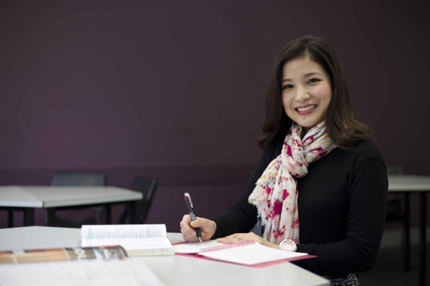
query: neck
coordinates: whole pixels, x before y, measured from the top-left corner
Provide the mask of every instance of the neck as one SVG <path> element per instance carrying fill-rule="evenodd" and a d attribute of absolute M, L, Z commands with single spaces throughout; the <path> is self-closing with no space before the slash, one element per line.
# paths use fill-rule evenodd
<path fill-rule="evenodd" d="M 300 136 L 302 140 L 306 134 L 311 128 L 307 127 L 302 127 L 301 135 Z"/>

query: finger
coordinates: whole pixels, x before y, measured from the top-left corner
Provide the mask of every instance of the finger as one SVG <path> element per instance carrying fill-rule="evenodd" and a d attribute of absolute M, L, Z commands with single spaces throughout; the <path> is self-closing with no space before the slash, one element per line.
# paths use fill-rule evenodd
<path fill-rule="evenodd" d="M 196 220 L 190 222 L 190 225 L 194 230 L 199 229 L 201 232 L 202 236 L 204 236 L 208 227 L 208 224 L 209 220 L 201 218 L 197 218 Z"/>
<path fill-rule="evenodd" d="M 217 242 L 227 244 L 233 243 L 237 242 L 237 240 L 230 238 L 224 237 L 226 238 L 219 238 L 218 237 Z"/>
<path fill-rule="evenodd" d="M 189 236 L 194 236 L 196 235 L 196 231 L 193 229 L 195 228 L 193 228 L 188 225 L 184 225 L 181 229 L 181 232 L 186 235 Z"/>
<path fill-rule="evenodd" d="M 187 214 L 188 215 L 184 215 L 182 220 L 180 223 L 180 227 L 182 235 L 183 233 L 183 238 L 188 241 L 192 240 L 192 238 L 196 236 L 196 232 L 195 231 L 191 226 L 190 224 L 191 220 L 189 215 Z"/>
<path fill-rule="evenodd" d="M 188 224 L 190 224 L 188 223 L 192 220 L 191 219 L 189 214 L 185 214 L 182 219 L 180 223 L 180 225 L 185 224 L 183 223 Z"/>
<path fill-rule="evenodd" d="M 256 234 L 254 237 L 254 233 L 237 233 L 223 238 L 217 239 L 217 242 L 224 243 L 233 243 L 241 241 L 252 240 L 257 241 L 259 237 Z"/>
<path fill-rule="evenodd" d="M 184 215 L 182 221 L 181 219 L 180 226 L 181 228 L 185 228 L 185 229 L 190 227 L 190 224 L 191 220 L 189 215 L 187 214 L 188 215 Z"/>
<path fill-rule="evenodd" d="M 193 235 L 189 233 L 183 233 L 183 237 L 186 241 L 191 242 L 195 242 L 199 241 L 197 236 L 196 235 L 196 234 Z"/>
<path fill-rule="evenodd" d="M 202 218 L 198 217 L 197 216 L 195 220 L 190 222 L 190 225 L 195 228 L 198 227 L 205 227 L 207 223 L 207 219 Z"/>
<path fill-rule="evenodd" d="M 189 232 L 185 231 L 183 230 L 185 229 L 181 229 L 182 235 L 185 241 L 190 242 L 196 242 L 198 240 L 196 235 L 194 233 L 194 235 Z"/>
<path fill-rule="evenodd" d="M 230 243 L 238 242 L 239 240 L 239 236 L 236 234 L 235 234 L 222 238 L 217 239 L 217 242 L 229 244 Z"/>

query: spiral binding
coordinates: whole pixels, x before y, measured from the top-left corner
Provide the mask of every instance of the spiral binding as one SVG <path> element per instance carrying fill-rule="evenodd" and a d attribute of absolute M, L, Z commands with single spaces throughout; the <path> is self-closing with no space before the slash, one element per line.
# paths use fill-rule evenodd
<path fill-rule="evenodd" d="M 244 241 L 230 244 L 218 245 L 220 246 L 207 247 L 202 249 L 201 248 L 199 252 L 203 253 L 208 252 L 217 251 L 234 248 L 241 247 L 243 247 L 255 244 L 255 241 L 249 240 L 248 241 Z"/>

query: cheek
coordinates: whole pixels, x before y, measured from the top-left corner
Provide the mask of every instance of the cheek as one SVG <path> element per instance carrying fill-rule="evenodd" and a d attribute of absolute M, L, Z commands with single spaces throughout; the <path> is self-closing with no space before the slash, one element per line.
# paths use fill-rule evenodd
<path fill-rule="evenodd" d="M 290 118 L 292 114 L 291 107 L 291 100 L 290 98 L 286 96 L 282 96 L 282 102 L 284 109 L 284 111 Z"/>
<path fill-rule="evenodd" d="M 288 109 L 291 105 L 291 101 L 292 101 L 290 97 L 285 95 L 282 95 L 282 103 L 285 109 Z"/>
<path fill-rule="evenodd" d="M 327 104 L 330 102 L 332 94 L 330 85 L 322 85 L 317 87 L 314 94 L 318 97 L 319 100 L 326 103 Z"/>

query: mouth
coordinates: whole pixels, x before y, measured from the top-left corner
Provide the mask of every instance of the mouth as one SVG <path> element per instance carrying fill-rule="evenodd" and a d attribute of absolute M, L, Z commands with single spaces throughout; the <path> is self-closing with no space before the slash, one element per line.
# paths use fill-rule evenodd
<path fill-rule="evenodd" d="M 306 106 L 295 108 L 296 111 L 301 115 L 306 115 L 311 113 L 317 106 L 318 105 L 306 105 Z"/>

